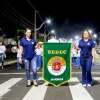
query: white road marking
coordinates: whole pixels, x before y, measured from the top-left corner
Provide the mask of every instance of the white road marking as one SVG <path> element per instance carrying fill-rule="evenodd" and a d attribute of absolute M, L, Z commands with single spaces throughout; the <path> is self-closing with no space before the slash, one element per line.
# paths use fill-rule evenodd
<path fill-rule="evenodd" d="M 20 73 L 0 73 L 0 75 L 16 75 L 14 74 L 19 75 L 25 75 L 27 73 L 23 72 L 18 72 Z M 43 72 L 39 72 L 37 73 L 41 73 Z M 32 72 L 31 73 L 32 75 Z"/>
<path fill-rule="evenodd" d="M 15 75 L 13 74 L 21 75 L 25 75 L 25 73 L 21 72 L 23 73 L 0 73 L 0 75 Z"/>
<path fill-rule="evenodd" d="M 25 72 L 21 72 L 17 73 L 0 73 L 0 75 L 7 75 L 14 74 L 21 75 L 25 75 Z M 92 72 L 92 75 L 100 75 L 100 72 Z M 81 74 L 81 72 L 70 72 L 73 74 Z M 43 72 L 37 72 L 41 74 Z"/>
<path fill-rule="evenodd" d="M 69 85 L 71 83 L 70 82 L 78 82 L 78 84 L 74 85 L 70 85 L 69 86 L 70 90 L 73 100 L 84 100 L 85 97 L 87 100 L 94 100 L 90 94 L 88 92 L 82 85 L 77 77 L 72 77 L 69 81 Z M 40 85 L 37 87 L 33 86 L 29 91 L 24 97 L 22 100 L 33 100 L 35 98 L 38 100 L 43 100 L 48 87 L 49 86 L 45 86 L 50 83 L 46 82 L 42 85 Z M 7 81 L 1 84 L 0 85 L 0 98 L 4 97 L 2 96 L 4 95 L 10 91 L 12 90 L 10 88 L 23 79 L 24 78 L 12 78 Z M 94 80 L 100 81 L 100 77 L 93 77 Z M 39 80 L 43 80 L 43 78 L 41 77 L 39 77 Z"/>
<path fill-rule="evenodd" d="M 43 85 L 39 85 L 38 87 L 33 86 L 25 96 L 22 100 L 35 100 L 33 99 L 39 100 L 43 100 L 47 89 L 47 85 L 46 87 L 43 83 Z"/>
<path fill-rule="evenodd" d="M 73 100 L 85 100 L 83 99 L 90 100 L 94 100 L 90 94 L 88 92 L 82 85 L 83 84 L 79 83 L 78 84 L 71 86 L 69 85 L 70 90 Z M 76 78 L 76 80 L 77 80 L 77 79 Z"/>
<path fill-rule="evenodd" d="M 0 97 L 4 95 L 5 94 L 11 90 L 9 89 L 24 78 L 12 78 L 7 81 L 1 84 L 0 85 Z"/>
<path fill-rule="evenodd" d="M 94 80 L 99 81 L 100 81 L 100 77 L 93 77 Z"/>
<path fill-rule="evenodd" d="M 73 77 L 67 82 L 80 82 L 78 78 L 77 77 Z M 93 77 L 94 80 L 100 81 L 100 77 Z"/>
<path fill-rule="evenodd" d="M 70 77 L 72 78 L 67 82 L 79 82 L 78 78 L 74 77 Z"/>

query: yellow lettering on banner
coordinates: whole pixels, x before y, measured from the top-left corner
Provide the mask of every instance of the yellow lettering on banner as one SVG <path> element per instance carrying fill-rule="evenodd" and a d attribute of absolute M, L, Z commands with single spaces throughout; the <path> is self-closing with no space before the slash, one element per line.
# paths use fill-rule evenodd
<path fill-rule="evenodd" d="M 48 50 L 48 54 L 51 54 L 51 50 Z"/>
<path fill-rule="evenodd" d="M 48 50 L 48 54 L 66 54 L 66 50 Z"/>

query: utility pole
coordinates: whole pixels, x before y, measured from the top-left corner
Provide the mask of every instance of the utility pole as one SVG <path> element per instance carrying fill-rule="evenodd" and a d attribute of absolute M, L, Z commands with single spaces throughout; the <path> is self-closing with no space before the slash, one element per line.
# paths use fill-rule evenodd
<path fill-rule="evenodd" d="M 35 40 L 37 40 L 37 36 L 36 27 L 36 11 L 35 9 L 34 16 L 34 36 Z"/>
<path fill-rule="evenodd" d="M 44 35 L 44 42 L 46 42 L 47 35 L 46 34 L 46 30 L 45 28 Z"/>

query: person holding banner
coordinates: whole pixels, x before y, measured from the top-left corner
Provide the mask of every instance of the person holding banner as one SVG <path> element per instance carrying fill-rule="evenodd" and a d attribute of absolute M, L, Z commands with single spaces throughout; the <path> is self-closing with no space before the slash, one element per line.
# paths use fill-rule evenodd
<path fill-rule="evenodd" d="M 86 31 L 82 34 L 82 38 L 79 43 L 79 48 L 81 49 L 80 54 L 80 62 L 82 69 L 82 82 L 83 86 L 86 86 L 91 87 L 92 85 L 92 79 L 91 70 L 92 64 L 94 60 L 93 53 L 92 53 L 94 46 L 95 48 L 94 40 L 93 42 L 91 34 L 87 31 Z"/>
<path fill-rule="evenodd" d="M 33 80 L 34 85 L 37 86 L 38 86 L 37 80 L 38 78 L 36 64 L 36 59 L 35 48 L 36 42 L 32 37 L 31 39 L 32 32 L 31 34 L 31 29 L 27 28 L 25 33 L 25 37 L 23 37 L 20 41 L 20 45 L 21 53 L 20 57 L 19 62 L 22 63 L 22 58 L 23 58 L 24 66 L 25 66 L 26 74 L 27 85 L 26 86 L 28 87 L 32 85 L 31 83 L 33 83 L 30 81 Z M 31 78 L 31 69 L 32 70 L 32 80 Z M 23 53 L 23 57 L 22 56 Z"/>
<path fill-rule="evenodd" d="M 55 34 L 50 34 L 50 39 L 46 42 L 51 43 L 59 43 L 59 40 L 57 40 Z"/>

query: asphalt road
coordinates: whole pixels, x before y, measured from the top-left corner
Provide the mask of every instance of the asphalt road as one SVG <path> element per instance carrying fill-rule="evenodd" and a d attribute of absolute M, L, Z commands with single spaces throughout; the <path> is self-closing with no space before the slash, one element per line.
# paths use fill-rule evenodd
<path fill-rule="evenodd" d="M 42 72 L 39 72 L 40 79 L 39 80 L 39 85 L 40 86 L 36 87 L 33 85 L 30 87 L 26 87 L 25 74 L 23 69 L 18 71 L 16 71 L 16 69 L 15 65 L 10 65 L 12 66 L 5 66 L 7 67 L 3 70 L 0 70 L 0 100 L 100 100 L 100 70 L 94 70 L 92 71 L 93 77 L 93 86 L 91 87 L 83 87 L 80 82 L 81 78 L 81 74 L 80 69 L 76 69 L 72 70 L 72 75 L 71 80 L 67 83 L 59 87 L 55 87 L 49 84 L 48 85 L 46 81 L 45 83 L 41 77 Z"/>

